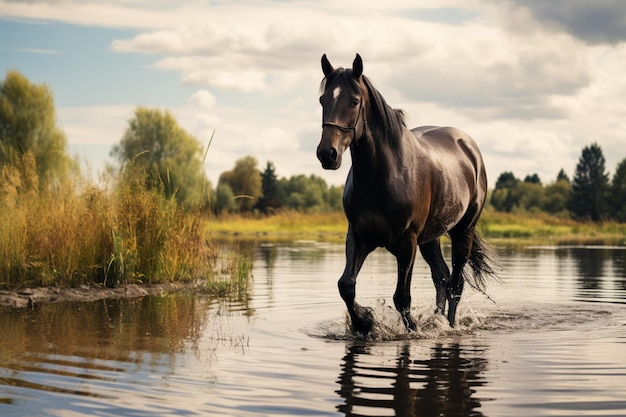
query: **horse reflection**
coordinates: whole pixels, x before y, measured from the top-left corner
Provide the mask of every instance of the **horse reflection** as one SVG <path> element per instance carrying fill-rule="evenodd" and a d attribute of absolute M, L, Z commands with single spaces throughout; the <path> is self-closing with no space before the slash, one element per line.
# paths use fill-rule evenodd
<path fill-rule="evenodd" d="M 485 371 L 487 362 L 482 349 L 466 349 L 457 344 L 436 344 L 425 359 L 411 359 L 410 344 L 401 345 L 395 361 L 389 365 L 375 363 L 376 357 L 372 346 L 360 344 L 351 345 L 343 359 L 341 371 L 338 382 L 341 388 L 336 392 L 346 401 L 337 407 L 340 412 L 349 417 L 387 415 L 420 417 L 437 416 L 483 416 L 481 412 L 477 411 L 481 404 L 479 399 L 475 397 L 475 388 L 485 384 L 481 375 Z"/>

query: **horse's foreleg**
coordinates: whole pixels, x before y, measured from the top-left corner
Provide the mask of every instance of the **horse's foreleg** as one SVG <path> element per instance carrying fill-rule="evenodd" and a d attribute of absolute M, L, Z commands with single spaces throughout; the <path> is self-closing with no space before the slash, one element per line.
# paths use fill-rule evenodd
<path fill-rule="evenodd" d="M 464 283 L 463 269 L 468 261 L 472 246 L 474 234 L 474 229 L 470 229 L 458 234 L 451 234 L 452 248 L 452 263 L 453 267 L 450 281 L 447 286 L 447 297 L 449 305 L 448 316 L 448 320 L 451 326 L 454 326 L 457 308 L 463 291 Z"/>
<path fill-rule="evenodd" d="M 420 245 L 420 251 L 424 259 L 430 267 L 432 278 L 436 291 L 436 314 L 445 314 L 446 298 L 446 287 L 450 277 L 450 271 L 442 255 L 440 243 L 440 239 L 437 239 L 430 242 Z"/>
<path fill-rule="evenodd" d="M 416 330 L 416 324 L 410 313 L 411 297 L 410 289 L 411 285 L 412 274 L 417 246 L 416 241 L 412 236 L 401 243 L 395 251 L 395 255 L 397 259 L 398 276 L 397 285 L 393 298 L 396 309 L 400 312 L 407 330 L 412 331 Z"/>
<path fill-rule="evenodd" d="M 338 286 L 340 294 L 346 305 L 350 316 L 353 330 L 364 334 L 368 334 L 373 326 L 373 317 L 371 309 L 361 307 L 355 301 L 355 296 L 356 278 L 367 256 L 371 251 L 353 231 L 350 226 L 346 240 L 346 265 L 343 273 L 338 282 Z"/>

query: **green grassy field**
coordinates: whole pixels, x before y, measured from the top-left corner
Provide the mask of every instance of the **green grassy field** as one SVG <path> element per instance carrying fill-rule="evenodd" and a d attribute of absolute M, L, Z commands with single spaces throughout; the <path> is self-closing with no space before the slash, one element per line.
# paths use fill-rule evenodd
<path fill-rule="evenodd" d="M 517 214 L 496 212 L 492 210 L 485 210 L 480 221 L 480 229 L 486 238 L 496 241 L 538 242 L 554 244 L 597 244 L 626 245 L 626 224 L 611 222 L 598 223 L 582 222 L 556 217 L 541 213 L 534 214 L 526 213 Z M 297 212 L 283 212 L 270 216 L 234 215 L 220 216 L 209 219 L 206 228 L 209 235 L 219 238 L 235 238 L 244 239 L 261 237 L 265 239 L 286 240 L 304 238 L 343 241 L 347 228 L 347 222 L 342 212 L 305 214 Z"/>

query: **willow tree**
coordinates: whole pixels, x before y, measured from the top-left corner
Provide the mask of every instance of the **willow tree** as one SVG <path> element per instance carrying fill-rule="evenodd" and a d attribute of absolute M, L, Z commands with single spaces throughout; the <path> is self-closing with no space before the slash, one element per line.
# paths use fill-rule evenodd
<path fill-rule="evenodd" d="M 37 175 L 37 183 L 41 186 L 45 186 L 56 180 L 65 176 L 72 165 L 72 161 L 67 154 L 65 133 L 56 125 L 56 111 L 52 93 L 45 84 L 38 85 L 32 83 L 17 71 L 9 71 L 4 79 L 0 84 L 0 166 L 5 172 L 11 168 L 19 169 L 27 165 L 33 165 L 30 161 L 34 161 L 34 169 Z"/>
<path fill-rule="evenodd" d="M 223 172 L 220 176 L 218 185 L 228 184 L 233 192 L 238 206 L 241 211 L 251 211 L 257 203 L 259 198 L 263 195 L 261 174 L 257 167 L 258 163 L 257 159 L 251 156 L 246 156 L 236 161 L 235 166 L 232 170 Z"/>
<path fill-rule="evenodd" d="M 148 183 L 150 187 L 156 186 L 161 189 L 167 198 L 175 198 L 177 202 L 187 207 L 192 208 L 207 204 L 210 200 L 211 185 L 203 168 L 203 147 L 200 142 L 178 125 L 173 115 L 168 111 L 138 107 L 135 112 L 119 144 L 112 149 L 111 154 L 119 163 L 121 167 L 128 162 L 132 162 L 135 166 L 143 169 L 156 182 Z"/>

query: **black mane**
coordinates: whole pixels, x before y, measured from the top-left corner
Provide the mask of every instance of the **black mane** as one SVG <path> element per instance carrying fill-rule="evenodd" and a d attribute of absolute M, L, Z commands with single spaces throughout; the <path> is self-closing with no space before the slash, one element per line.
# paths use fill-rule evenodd
<path fill-rule="evenodd" d="M 368 128 L 376 129 L 375 136 L 382 136 L 394 144 L 398 142 L 402 138 L 404 129 L 406 128 L 405 115 L 403 111 L 399 109 L 395 109 L 388 105 L 381 93 L 377 90 L 366 76 L 361 77 L 368 91 L 374 116 L 378 122 L 373 126 L 368 126 Z"/>

